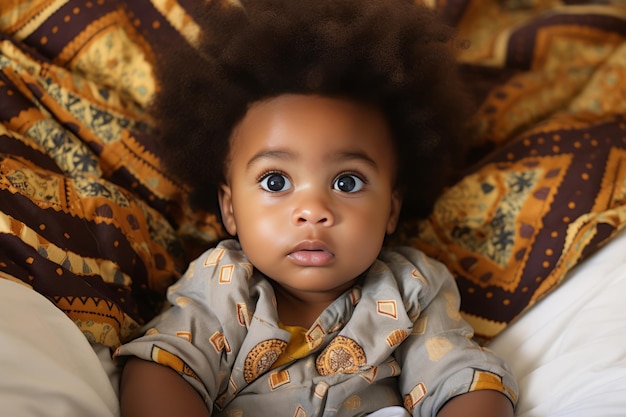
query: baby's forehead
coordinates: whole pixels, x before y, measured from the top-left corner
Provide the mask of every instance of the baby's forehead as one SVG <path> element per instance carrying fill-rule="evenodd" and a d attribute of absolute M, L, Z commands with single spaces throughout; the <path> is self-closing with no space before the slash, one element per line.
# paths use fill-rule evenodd
<path fill-rule="evenodd" d="M 231 138 L 233 146 L 238 138 L 262 133 L 268 136 L 268 140 L 288 133 L 294 143 L 311 139 L 323 139 L 326 135 L 339 142 L 353 142 L 358 143 L 359 139 L 365 142 L 378 138 L 380 142 L 388 142 L 391 137 L 391 131 L 385 116 L 382 110 L 370 104 L 348 99 L 317 95 L 293 94 L 285 94 L 253 103 L 234 129 Z"/>
<path fill-rule="evenodd" d="M 329 163 L 345 161 L 359 161 L 379 166 L 386 169 L 387 165 L 395 163 L 396 155 L 394 143 L 384 115 L 376 107 L 345 99 L 314 95 L 304 95 L 287 94 L 254 103 L 233 132 L 230 141 L 229 161 L 253 165 L 260 160 L 289 161 L 304 161 L 323 158 Z"/>
<path fill-rule="evenodd" d="M 367 102 L 345 97 L 337 97 L 314 94 L 292 94 L 288 93 L 256 101 L 249 104 L 243 116 L 235 126 L 231 138 L 236 138 L 243 130 L 248 129 L 252 126 L 256 129 L 270 126 L 274 128 L 291 127 L 300 123 L 304 129 L 314 123 L 313 127 L 326 130 L 330 132 L 335 131 L 340 135 L 344 131 L 354 131 L 360 133 L 373 129 L 378 129 L 379 133 L 390 135 L 389 125 L 382 108 Z"/>

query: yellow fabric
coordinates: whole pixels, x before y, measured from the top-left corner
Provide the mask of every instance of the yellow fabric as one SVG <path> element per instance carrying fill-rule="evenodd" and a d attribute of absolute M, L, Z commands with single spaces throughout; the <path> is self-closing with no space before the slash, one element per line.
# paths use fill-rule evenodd
<path fill-rule="evenodd" d="M 285 350 L 273 365 L 272 368 L 276 368 L 282 365 L 304 357 L 310 352 L 310 348 L 306 338 L 307 329 L 300 326 L 289 326 L 279 322 L 278 324 L 281 329 L 288 331 L 291 335 L 289 342 Z"/>

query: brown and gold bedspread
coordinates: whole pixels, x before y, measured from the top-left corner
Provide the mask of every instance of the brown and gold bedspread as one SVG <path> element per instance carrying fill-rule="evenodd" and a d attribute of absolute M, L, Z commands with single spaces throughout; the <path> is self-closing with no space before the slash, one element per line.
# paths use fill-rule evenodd
<path fill-rule="evenodd" d="M 0 277 L 29 285 L 64 311 L 91 341 L 115 347 L 162 307 L 165 288 L 177 279 L 196 249 L 215 243 L 224 235 L 214 215 L 189 210 L 185 190 L 160 168 L 145 108 L 156 87 L 151 68 L 159 64 L 154 51 L 165 42 L 193 45 L 200 29 L 193 21 L 194 0 L 29 0 L 10 0 L 0 7 Z M 462 312 L 486 341 L 559 285 L 567 272 L 626 225 L 626 7 L 619 2 L 511 0 L 425 0 L 458 29 L 459 61 L 478 106 L 468 138 L 484 155 L 460 181 L 442 196 L 429 220 L 404 224 L 400 238 L 445 262 L 457 278 L 463 301 Z"/>

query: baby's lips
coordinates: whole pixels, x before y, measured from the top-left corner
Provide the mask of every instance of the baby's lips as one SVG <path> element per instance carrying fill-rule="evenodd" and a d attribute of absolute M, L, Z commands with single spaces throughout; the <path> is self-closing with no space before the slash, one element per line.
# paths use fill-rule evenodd
<path fill-rule="evenodd" d="M 312 266 L 314 267 L 325 266 L 331 263 L 334 258 L 333 254 L 326 250 L 317 250 L 301 249 L 290 253 L 287 258 L 291 259 L 295 264 L 302 266 Z"/>

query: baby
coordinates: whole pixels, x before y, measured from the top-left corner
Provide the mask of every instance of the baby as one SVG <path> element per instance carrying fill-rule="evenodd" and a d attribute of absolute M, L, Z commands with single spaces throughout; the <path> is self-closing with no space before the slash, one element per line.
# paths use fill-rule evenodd
<path fill-rule="evenodd" d="M 174 174 L 191 186 L 197 203 L 209 208 L 216 202 L 226 231 L 234 237 L 201 255 L 167 294 L 172 306 L 152 322 L 144 335 L 121 347 L 115 355 L 126 360 L 120 389 L 122 416 L 150 415 L 217 416 L 512 416 L 517 396 L 516 383 L 506 363 L 472 341 L 472 328 L 459 316 L 459 293 L 446 267 L 413 248 L 385 245 L 385 237 L 393 233 L 401 217 L 427 216 L 458 158 L 465 107 L 448 44 L 452 34 L 431 11 L 405 0 L 255 0 L 235 6 L 212 1 L 199 19 L 206 32 L 197 52 L 180 49 L 163 60 L 159 76 L 162 86 L 153 109 L 163 137 L 164 158 Z"/>

